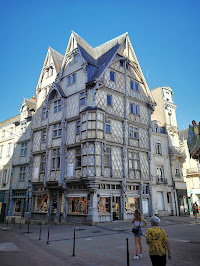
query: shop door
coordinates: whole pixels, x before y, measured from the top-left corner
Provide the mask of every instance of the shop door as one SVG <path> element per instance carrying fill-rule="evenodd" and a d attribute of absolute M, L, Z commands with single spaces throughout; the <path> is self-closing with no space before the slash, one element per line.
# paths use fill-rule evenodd
<path fill-rule="evenodd" d="M 113 221 L 115 220 L 119 220 L 120 218 L 120 197 L 116 196 L 113 196 L 112 199 L 112 209 L 113 217 Z"/>
<path fill-rule="evenodd" d="M 171 194 L 169 191 L 167 194 L 168 208 L 168 212 L 170 216 L 172 213 L 171 200 Z"/>

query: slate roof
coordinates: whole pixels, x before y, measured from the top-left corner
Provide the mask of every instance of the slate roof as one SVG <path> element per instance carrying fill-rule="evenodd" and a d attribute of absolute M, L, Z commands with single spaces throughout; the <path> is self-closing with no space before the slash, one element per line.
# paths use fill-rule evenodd
<path fill-rule="evenodd" d="M 108 65 L 112 58 L 115 54 L 122 43 L 125 39 L 128 34 L 129 33 L 125 33 L 112 40 L 109 41 L 95 48 L 91 46 L 77 34 L 74 31 L 73 33 L 77 42 L 77 45 L 80 51 L 82 56 L 88 64 L 86 68 L 88 76 L 88 78 L 87 82 L 94 80 L 99 78 L 105 69 Z"/>
<path fill-rule="evenodd" d="M 54 62 L 54 63 L 57 73 L 59 72 L 64 58 L 64 56 L 52 48 L 50 46 L 49 49 L 51 52 Z"/>

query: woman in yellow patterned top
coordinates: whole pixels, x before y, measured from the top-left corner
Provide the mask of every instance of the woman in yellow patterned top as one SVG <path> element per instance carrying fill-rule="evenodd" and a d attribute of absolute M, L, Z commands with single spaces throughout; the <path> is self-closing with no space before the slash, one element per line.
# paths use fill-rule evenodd
<path fill-rule="evenodd" d="M 151 225 L 152 227 L 147 230 L 146 237 L 146 242 L 149 246 L 149 253 L 151 261 L 153 266 L 165 266 L 166 264 L 166 252 L 168 249 L 168 259 L 170 260 L 172 259 L 170 250 L 170 246 L 168 241 L 168 237 L 164 229 L 158 227 L 160 220 L 158 217 L 154 216 L 151 219 Z"/>

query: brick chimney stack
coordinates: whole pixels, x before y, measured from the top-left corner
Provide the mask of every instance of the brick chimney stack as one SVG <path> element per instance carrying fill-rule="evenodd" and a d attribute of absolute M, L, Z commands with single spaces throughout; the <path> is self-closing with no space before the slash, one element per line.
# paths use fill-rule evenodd
<path fill-rule="evenodd" d="M 30 99 L 32 101 L 37 102 L 37 100 L 34 94 Z"/>

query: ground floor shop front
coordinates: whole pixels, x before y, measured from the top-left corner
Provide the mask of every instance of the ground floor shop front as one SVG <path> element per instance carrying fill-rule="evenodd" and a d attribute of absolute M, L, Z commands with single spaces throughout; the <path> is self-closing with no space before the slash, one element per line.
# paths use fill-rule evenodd
<path fill-rule="evenodd" d="M 122 192 L 121 187 L 117 185 L 110 186 L 105 189 L 99 189 L 91 191 L 87 191 L 86 187 L 82 184 L 78 185 L 68 186 L 67 191 L 60 188 L 52 187 L 33 186 L 32 190 L 32 194 L 29 199 L 31 212 L 31 217 L 35 219 L 49 220 L 50 221 L 65 222 L 69 221 L 86 223 L 99 222 L 104 222 L 117 220 L 132 219 L 133 215 L 135 209 L 139 209 L 144 214 L 148 216 L 151 214 L 151 202 L 149 194 L 139 194 L 139 190 L 137 186 L 132 186 L 132 190 Z"/>

